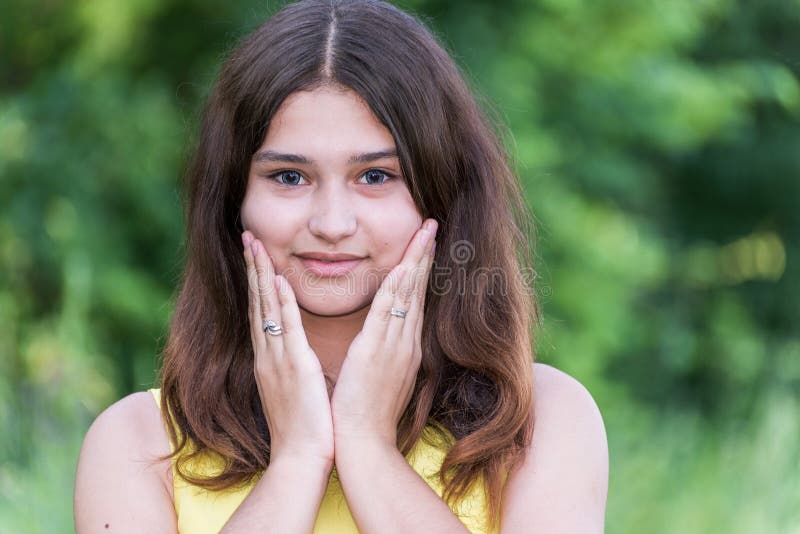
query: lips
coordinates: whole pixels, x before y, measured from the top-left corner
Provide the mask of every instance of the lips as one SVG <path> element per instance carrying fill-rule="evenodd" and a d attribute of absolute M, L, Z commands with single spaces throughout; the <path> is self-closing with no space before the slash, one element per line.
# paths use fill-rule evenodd
<path fill-rule="evenodd" d="M 313 258 L 298 256 L 304 267 L 312 274 L 323 277 L 333 277 L 346 275 L 354 270 L 363 260 L 362 258 L 342 260 L 338 261 L 325 261 Z"/>
<path fill-rule="evenodd" d="M 352 254 L 344 253 L 318 252 L 302 252 L 295 254 L 300 257 L 330 262 L 338 261 L 355 260 L 363 259 L 363 257 Z"/>

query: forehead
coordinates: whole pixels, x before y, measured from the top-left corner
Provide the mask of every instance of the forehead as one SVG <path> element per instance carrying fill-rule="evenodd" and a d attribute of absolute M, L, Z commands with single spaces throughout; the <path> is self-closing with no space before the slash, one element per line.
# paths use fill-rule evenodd
<path fill-rule="evenodd" d="M 394 142 L 390 132 L 378 119 L 363 99 L 352 90 L 327 87 L 322 87 L 309 91 L 298 91 L 286 98 L 273 117 L 265 139 L 264 146 L 291 144 L 289 148 L 322 149 L 326 147 L 356 145 L 362 150 L 365 143 L 381 149 L 394 147 Z"/>

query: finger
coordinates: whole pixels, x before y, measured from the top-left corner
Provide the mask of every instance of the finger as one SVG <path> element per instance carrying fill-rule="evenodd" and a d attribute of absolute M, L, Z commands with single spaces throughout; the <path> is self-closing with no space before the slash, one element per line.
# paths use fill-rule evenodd
<path fill-rule="evenodd" d="M 281 319 L 283 327 L 283 333 L 284 353 L 289 356 L 307 354 L 308 342 L 302 325 L 302 321 L 295 295 L 293 289 L 286 278 L 280 275 L 276 275 L 276 284 L 278 288 L 277 294 L 281 311 Z"/>
<path fill-rule="evenodd" d="M 363 326 L 362 331 L 366 333 L 369 346 L 368 348 L 374 348 L 379 340 L 385 339 L 386 330 L 392 318 L 389 313 L 394 297 L 397 288 L 406 274 L 403 264 L 398 264 L 389 273 L 382 282 L 373 300 Z"/>
<path fill-rule="evenodd" d="M 395 319 L 389 325 L 386 331 L 386 347 L 394 347 L 395 351 L 384 351 L 387 357 L 394 358 L 409 354 L 413 347 L 407 339 L 404 344 L 399 343 L 409 323 L 413 325 L 416 319 L 417 311 L 409 316 L 412 301 L 418 298 L 418 293 L 427 273 L 428 253 L 430 243 L 433 238 L 433 230 L 437 222 L 428 218 L 411 241 L 404 260 L 407 266 L 408 273 L 403 279 L 396 293 L 391 306 L 406 312 L 406 317 L 394 317 L 389 309 L 389 315 Z"/>
<path fill-rule="evenodd" d="M 418 318 L 421 313 L 422 307 L 416 304 L 423 298 L 429 273 L 430 255 L 430 248 L 434 238 L 437 225 L 435 220 L 429 218 L 420 230 L 420 236 L 416 236 L 410 252 L 411 259 L 415 262 L 409 274 L 401 284 L 395 297 L 393 307 L 407 312 L 406 318 L 391 324 L 387 333 L 387 340 L 388 346 L 400 347 L 413 341 L 413 331 Z"/>
<path fill-rule="evenodd" d="M 409 309 L 409 315 L 413 314 L 414 319 L 405 325 L 401 337 L 413 336 L 414 347 L 419 347 L 421 340 L 421 333 L 427 293 L 436 245 L 434 239 L 421 263 L 422 274 L 419 278 Z"/>
<path fill-rule="evenodd" d="M 261 307 L 261 320 L 259 324 L 267 344 L 275 357 L 281 359 L 283 352 L 283 343 L 281 335 L 272 335 L 265 331 L 261 325 L 264 321 L 271 320 L 282 325 L 281 311 L 275 287 L 274 273 L 271 262 L 261 242 L 255 238 L 252 244 L 253 252 L 259 283 L 259 299 Z"/>
<path fill-rule="evenodd" d="M 384 337 L 386 346 L 390 349 L 381 353 L 384 357 L 393 359 L 405 354 L 407 349 L 411 348 L 411 344 L 403 338 L 404 325 L 415 320 L 416 312 L 412 311 L 412 301 L 416 300 L 415 293 L 417 289 L 417 281 L 420 277 L 418 264 L 410 272 L 406 273 L 399 285 L 388 311 L 389 321 Z M 407 313 L 405 317 L 396 316 L 391 313 L 393 308 Z"/>
<path fill-rule="evenodd" d="M 395 325 L 392 319 L 404 320 L 391 315 L 391 309 L 394 305 L 396 293 L 410 276 L 414 268 L 424 255 L 426 246 L 431 236 L 426 223 L 422 225 L 411 240 L 406 250 L 402 261 L 387 275 L 373 300 L 370 310 L 364 324 L 363 330 L 370 333 L 370 338 L 377 346 L 377 340 L 382 340 L 385 346 L 392 347 L 402 330 L 402 325 Z M 434 220 L 430 219 L 424 222 L 436 224 Z M 386 337 L 391 335 L 391 341 Z M 391 354 L 385 355 L 392 358 Z"/>
<path fill-rule="evenodd" d="M 408 306 L 408 313 L 407 318 L 403 320 L 402 332 L 394 346 L 400 347 L 395 356 L 405 357 L 405 361 L 397 362 L 403 368 L 398 372 L 402 378 L 401 391 L 405 392 L 402 409 L 406 408 L 414 392 L 414 387 L 422 359 L 421 334 L 424 319 L 425 299 L 435 247 L 435 241 L 432 242 L 421 262 L 422 275 L 418 277 L 410 304 Z"/>
<path fill-rule="evenodd" d="M 248 294 L 248 314 L 250 325 L 251 341 L 256 352 L 262 352 L 266 347 L 266 341 L 262 335 L 261 326 L 261 308 L 259 296 L 258 277 L 250 243 L 251 237 L 245 234 L 243 238 L 245 263 L 247 268 Z"/>
<path fill-rule="evenodd" d="M 410 299 L 426 276 L 427 270 L 426 266 L 430 244 L 434 239 L 437 226 L 437 222 L 433 219 L 426 219 L 421 227 L 412 239 L 402 261 L 406 268 L 408 274 L 400 288 L 401 300 L 396 304 L 402 306 L 406 306 L 400 309 L 407 310 Z"/>
<path fill-rule="evenodd" d="M 426 219 L 422 226 L 419 228 L 411 240 L 405 252 L 401 262 L 406 268 L 407 272 L 415 268 L 426 255 L 427 249 L 434 235 L 437 224 L 434 219 Z"/>
<path fill-rule="evenodd" d="M 419 324 L 416 333 L 416 342 L 419 347 L 421 344 L 421 333 L 423 324 L 424 314 L 427 302 L 427 295 L 430 288 L 430 281 L 435 261 L 436 244 L 435 239 L 431 248 L 429 260 L 428 273 L 426 284 L 422 292 L 422 304 Z"/>

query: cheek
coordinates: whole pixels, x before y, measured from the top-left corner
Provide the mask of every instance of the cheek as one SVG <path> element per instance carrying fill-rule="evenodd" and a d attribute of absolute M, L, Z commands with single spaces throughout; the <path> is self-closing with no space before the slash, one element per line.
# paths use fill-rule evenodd
<path fill-rule="evenodd" d="M 385 217 L 378 221 L 371 227 L 375 228 L 373 235 L 373 240 L 376 250 L 376 255 L 379 262 L 382 266 L 392 267 L 401 261 L 409 243 L 415 233 L 421 224 L 422 219 L 413 216 L 402 219 L 395 219 L 387 221 Z"/>
<path fill-rule="evenodd" d="M 252 197 L 245 199 L 242 205 L 241 216 L 244 227 L 255 235 L 262 243 L 275 262 L 277 268 L 282 268 L 286 260 L 285 255 L 292 242 L 292 238 L 296 232 L 296 210 L 288 209 L 287 203 L 271 202 L 264 198 L 256 198 Z"/>

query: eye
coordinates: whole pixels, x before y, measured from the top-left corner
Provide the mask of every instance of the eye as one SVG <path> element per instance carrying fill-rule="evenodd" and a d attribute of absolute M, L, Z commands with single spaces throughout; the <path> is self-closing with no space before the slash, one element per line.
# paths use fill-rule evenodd
<path fill-rule="evenodd" d="M 275 180 L 281 185 L 285 185 L 289 186 L 294 185 L 298 185 L 297 181 L 304 179 L 300 173 L 296 171 L 292 170 L 287 170 L 274 173 L 268 176 L 269 179 Z M 290 180 L 288 183 L 282 180 L 284 177 Z"/>
<path fill-rule="evenodd" d="M 386 182 L 390 180 L 395 178 L 395 175 L 386 172 L 381 170 L 375 169 L 370 169 L 363 174 L 362 177 L 366 177 L 369 185 L 381 185 Z M 378 183 L 370 182 L 370 180 L 380 180 Z M 382 176 L 385 179 L 381 180 Z"/>

